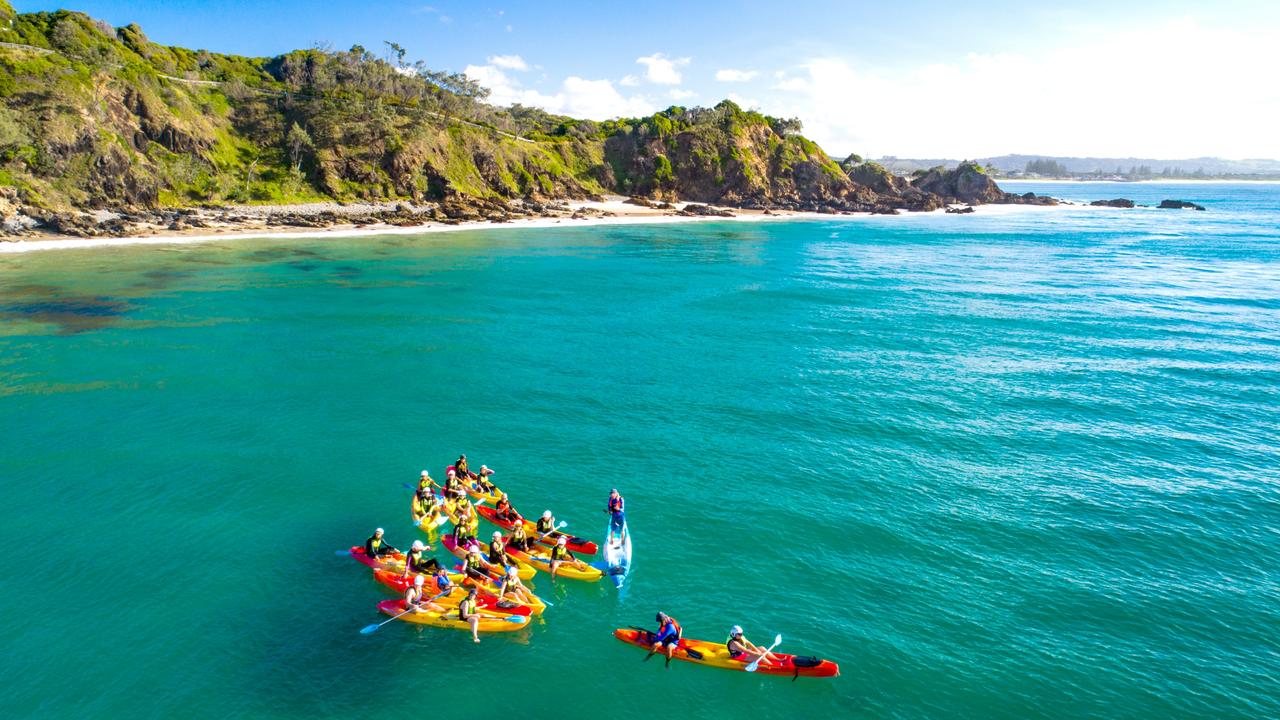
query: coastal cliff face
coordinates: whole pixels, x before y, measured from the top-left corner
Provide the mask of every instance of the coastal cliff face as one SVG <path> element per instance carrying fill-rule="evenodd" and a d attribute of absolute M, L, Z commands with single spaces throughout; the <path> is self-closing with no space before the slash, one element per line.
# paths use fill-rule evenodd
<path fill-rule="evenodd" d="M 871 163 L 841 167 L 799 132 L 799 122 L 766 116 L 725 101 L 712 108 L 673 107 L 648 117 L 593 123 L 519 107 L 497 108 L 482 102 L 488 93 L 467 78 L 387 61 L 360 47 L 343 52 L 297 51 L 273 58 L 248 58 L 153 44 L 137 26 L 115 28 L 80 13 L 65 11 L 19 14 L 0 0 L 0 234 L 15 235 L 36 226 L 68 231 L 127 233 L 127 223 L 97 229 L 75 219 L 94 209 L 138 213 L 197 206 L 266 203 L 284 205 L 327 200 L 438 203 L 450 218 L 489 214 L 520 198 L 533 206 L 553 199 L 581 199 L 612 193 L 749 208 L 834 212 L 932 210 L 947 203 L 1014 202 L 977 168 L 935 169 L 912 183 Z"/>

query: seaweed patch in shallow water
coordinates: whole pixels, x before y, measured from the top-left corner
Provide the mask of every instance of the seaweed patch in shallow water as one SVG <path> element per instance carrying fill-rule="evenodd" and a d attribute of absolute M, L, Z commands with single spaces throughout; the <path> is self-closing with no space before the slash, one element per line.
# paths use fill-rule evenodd
<path fill-rule="evenodd" d="M 99 329 L 113 325 L 132 308 L 131 304 L 122 300 L 99 296 L 72 296 L 62 297 L 52 297 L 10 300 L 0 296 L 0 321 L 11 321 L 15 320 L 54 325 L 58 327 L 58 334 L 70 335 Z"/>

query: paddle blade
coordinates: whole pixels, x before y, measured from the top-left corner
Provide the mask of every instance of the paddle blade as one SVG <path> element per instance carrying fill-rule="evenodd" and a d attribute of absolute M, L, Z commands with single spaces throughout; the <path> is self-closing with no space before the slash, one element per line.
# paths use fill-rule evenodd
<path fill-rule="evenodd" d="M 781 643 L 783 638 L 781 634 L 777 634 L 775 638 L 773 645 L 775 647 Z"/>
<path fill-rule="evenodd" d="M 360 630 L 361 634 L 370 634 L 377 630 L 381 625 L 379 624 L 372 624 L 365 627 Z"/>
<path fill-rule="evenodd" d="M 335 551 L 335 556 L 346 557 L 352 556 L 350 550 L 339 550 Z"/>
<path fill-rule="evenodd" d="M 526 622 L 526 618 L 522 616 L 517 616 L 516 615 L 503 617 L 505 621 L 516 624 L 523 624 Z"/>

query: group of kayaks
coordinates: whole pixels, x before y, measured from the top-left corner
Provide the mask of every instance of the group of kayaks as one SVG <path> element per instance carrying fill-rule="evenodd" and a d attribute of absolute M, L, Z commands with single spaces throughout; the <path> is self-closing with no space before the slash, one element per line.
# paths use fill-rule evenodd
<path fill-rule="evenodd" d="M 532 580 L 540 573 L 552 573 L 553 550 L 556 558 L 553 577 L 596 583 L 607 576 L 621 589 L 630 570 L 631 550 L 629 529 L 613 517 L 602 548 L 597 543 L 561 532 L 564 523 L 555 524 L 548 510 L 541 524 L 528 520 L 514 510 L 507 497 L 491 481 L 492 472 L 482 465 L 480 474 L 466 472 L 464 456 L 447 470 L 447 484 L 437 486 L 425 470 L 415 490 L 410 509 L 415 526 L 463 562 L 450 568 L 438 568 L 435 575 L 406 572 L 406 554 L 399 551 L 370 553 L 367 546 L 351 546 L 350 556 L 371 568 L 376 581 L 402 597 L 378 602 L 377 611 L 403 622 L 483 633 L 515 631 L 527 627 L 532 617 L 542 615 L 549 605 L 532 592 Z M 755 663 L 733 656 L 725 644 L 680 638 L 671 657 L 691 663 L 726 669 L 794 677 L 832 677 L 839 674 L 839 667 L 829 660 L 771 652 L 767 660 Z M 649 650 L 658 636 L 651 631 L 636 627 L 614 630 L 617 640 Z M 500 529 L 491 536 L 494 547 L 478 537 L 475 527 L 481 518 Z M 425 611 L 422 604 L 409 605 L 409 599 L 429 596 L 431 609 Z M 475 560 L 475 552 L 482 558 L 505 558 L 503 566 Z M 603 561 L 588 564 L 576 556 L 602 555 Z M 458 610 L 462 603 L 473 612 L 466 620 Z M 513 535 L 525 539 L 520 549 L 511 544 Z M 452 523 L 452 532 L 441 534 L 444 524 Z M 366 627 L 367 633 L 389 621 Z M 512 583 L 518 586 L 517 592 L 508 591 Z M 614 490 L 610 508 L 618 496 Z"/>

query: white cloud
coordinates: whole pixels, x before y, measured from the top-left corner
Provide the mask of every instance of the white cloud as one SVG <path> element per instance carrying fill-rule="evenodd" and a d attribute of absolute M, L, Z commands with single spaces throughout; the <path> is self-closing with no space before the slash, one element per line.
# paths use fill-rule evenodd
<path fill-rule="evenodd" d="M 525 71 L 530 68 L 520 55 L 496 55 L 488 57 L 488 62 L 492 65 L 505 70 L 521 71 Z"/>
<path fill-rule="evenodd" d="M 803 64 L 798 75 L 779 79 L 770 106 L 804 121 L 806 133 L 831 153 L 890 154 L 907 157 L 976 157 L 1020 152 L 1058 155 L 1181 158 L 1209 155 L 1229 157 L 1280 157 L 1280 134 L 1274 132 L 1275 118 L 1280 117 L 1280 85 L 1268 78 L 1275 61 L 1266 29 L 1231 31 L 1203 27 L 1189 17 L 1094 37 L 1086 43 L 1026 55 L 971 53 L 961 59 L 897 70 L 866 67 L 838 57 L 815 58 Z"/>
<path fill-rule="evenodd" d="M 696 91 L 674 88 L 668 92 L 669 97 L 675 100 L 683 100 L 691 98 L 697 95 Z"/>
<path fill-rule="evenodd" d="M 502 107 L 516 103 L 542 108 L 550 112 L 588 119 L 600 120 L 623 116 L 647 115 L 658 109 L 645 97 L 622 95 L 609 80 L 592 80 L 574 76 L 567 77 L 555 94 L 544 93 L 535 89 L 525 88 L 517 80 L 493 65 L 468 65 L 464 73 L 491 91 L 487 102 Z"/>
<path fill-rule="evenodd" d="M 747 82 L 753 79 L 759 75 L 759 71 L 732 69 L 719 69 L 715 74 L 715 80 L 723 82 Z"/>
<path fill-rule="evenodd" d="M 620 85 L 629 87 L 634 86 L 638 86 L 640 82 L 639 78 L 633 75 L 629 74 L 622 78 L 619 82 Z"/>
<path fill-rule="evenodd" d="M 636 62 L 646 66 L 645 77 L 649 82 L 657 84 L 676 85 L 682 83 L 682 76 L 679 68 L 687 65 L 691 62 L 691 58 L 668 58 L 662 53 L 655 53 L 654 55 L 637 58 Z"/>
<path fill-rule="evenodd" d="M 727 98 L 741 107 L 747 109 L 753 109 L 757 110 L 761 107 L 761 103 L 757 99 L 744 97 L 736 93 L 731 93 L 727 94 Z"/>

